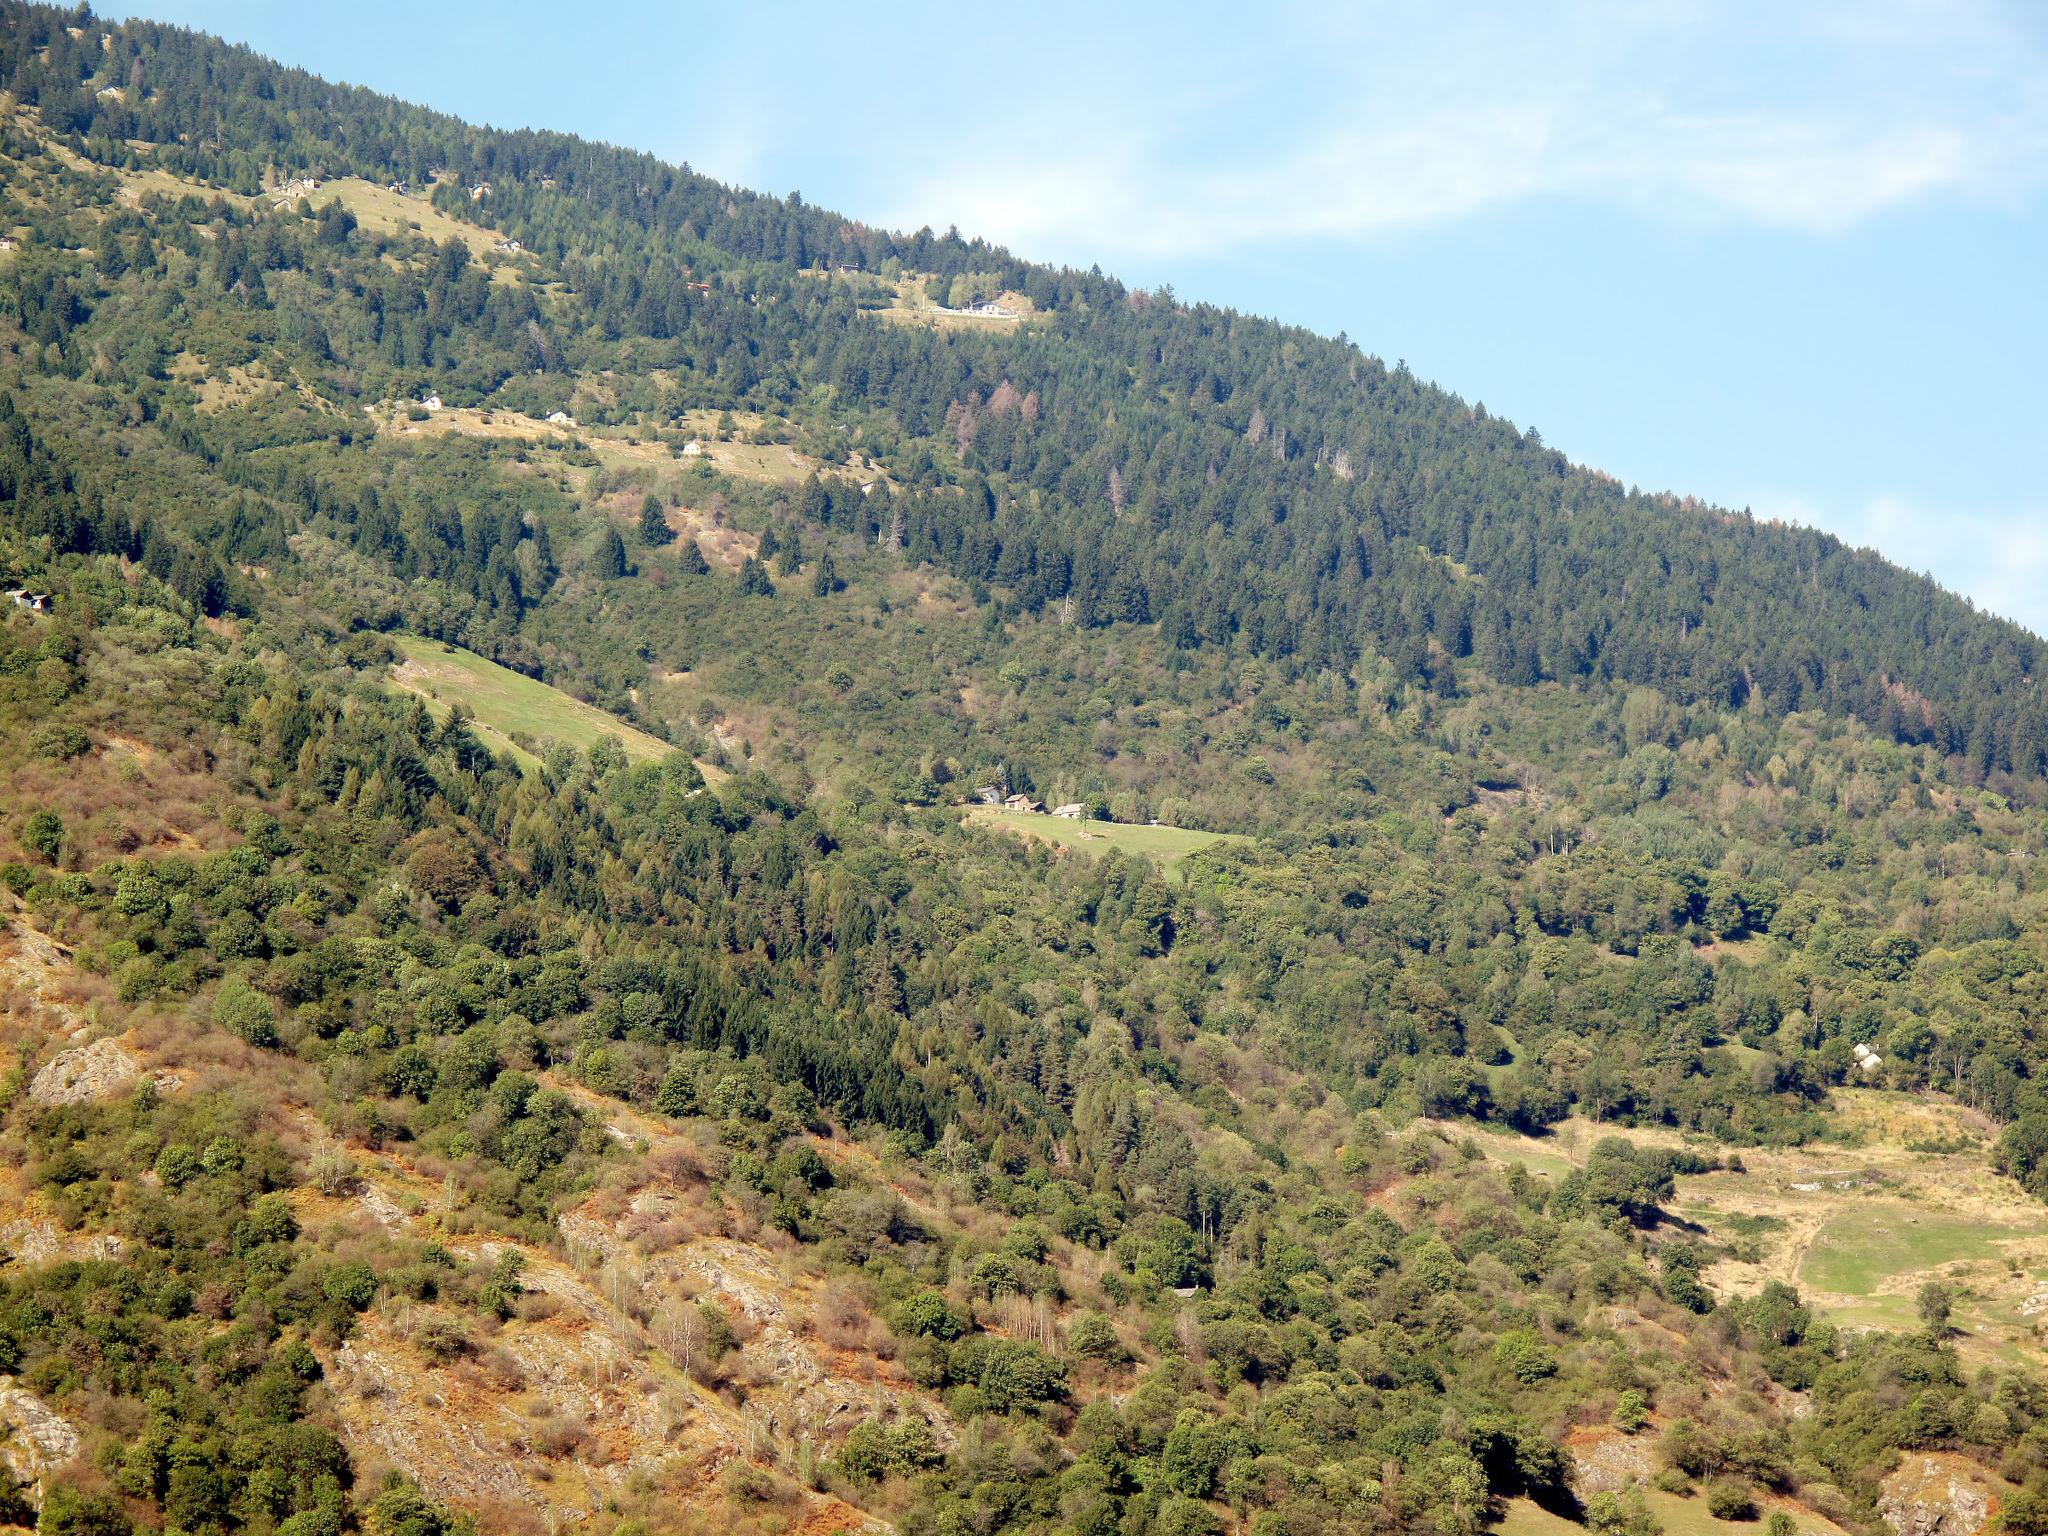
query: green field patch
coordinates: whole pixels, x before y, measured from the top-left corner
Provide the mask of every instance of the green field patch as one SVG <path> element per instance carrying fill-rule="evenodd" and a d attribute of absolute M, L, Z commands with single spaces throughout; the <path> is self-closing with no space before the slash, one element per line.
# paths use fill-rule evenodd
<path fill-rule="evenodd" d="M 1519 1064 L 1522 1048 L 1518 1039 L 1507 1030 L 1496 1027 L 1507 1049 L 1507 1060 L 1499 1062 L 1483 1064 L 1482 1071 L 1486 1074 L 1490 1087 L 1497 1091 L 1506 1077 Z"/>
<path fill-rule="evenodd" d="M 1548 1150 L 1530 1138 L 1510 1134 L 1482 1139 L 1479 1143 L 1488 1156 L 1505 1163 L 1522 1167 L 1529 1173 L 1560 1180 L 1578 1165 L 1563 1151 Z"/>
<path fill-rule="evenodd" d="M 2016 1227 L 1894 1202 L 1873 1202 L 1846 1209 L 1830 1218 L 1815 1235 L 1802 1262 L 1799 1275 L 1804 1286 L 1838 1296 L 1875 1298 L 1894 1277 L 1939 1269 L 1950 1264 L 2003 1258 L 2001 1243 L 2041 1232 L 2040 1222 Z"/>
<path fill-rule="evenodd" d="M 490 747 L 508 749 L 525 767 L 539 766 L 536 750 L 552 740 L 586 751 L 605 735 L 617 739 L 632 762 L 658 762 L 678 749 L 605 711 L 471 652 L 421 637 L 400 634 L 390 637 L 407 659 L 393 670 L 393 680 L 401 687 L 422 697 L 441 721 L 457 703 L 469 710 L 475 731 Z M 707 780 L 718 770 L 706 770 Z"/>
<path fill-rule="evenodd" d="M 995 807 L 972 807 L 967 815 L 967 824 L 991 826 L 1097 857 L 1115 848 L 1129 854 L 1141 854 L 1155 862 L 1170 878 L 1181 879 L 1180 863 L 1193 851 L 1222 841 L 1249 841 L 1240 835 L 1161 826 L 1072 819 Z"/>
<path fill-rule="evenodd" d="M 1710 1514 L 1703 1496 L 1683 1497 L 1652 1488 L 1644 1489 L 1645 1504 L 1663 1536 L 1736 1536 L 1736 1532 L 1759 1536 L 1765 1526 L 1762 1518 L 1746 1522 L 1721 1521 Z M 1495 1530 L 1501 1536 L 1585 1536 L 1587 1527 L 1541 1507 L 1525 1497 L 1508 1500 Z M 1818 1515 L 1768 1495 L 1759 1503 L 1764 1514 L 1780 1510 L 1791 1516 L 1801 1536 L 1838 1536 L 1841 1528 Z"/>
<path fill-rule="evenodd" d="M 411 232 L 438 242 L 453 240 L 466 244 L 474 256 L 481 257 L 498 249 L 503 238 L 488 229 L 448 216 L 431 203 L 428 189 L 402 194 L 361 178 L 345 177 L 322 185 L 306 198 L 317 209 L 336 199 L 357 219 L 359 225 L 387 236 Z M 515 281 L 519 273 L 516 264 L 501 266 L 492 276 L 499 281 Z"/>

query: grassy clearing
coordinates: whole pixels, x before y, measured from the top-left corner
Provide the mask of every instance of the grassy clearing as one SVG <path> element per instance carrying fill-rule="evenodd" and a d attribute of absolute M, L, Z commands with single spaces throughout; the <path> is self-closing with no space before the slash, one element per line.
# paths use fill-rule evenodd
<path fill-rule="evenodd" d="M 1954 1288 L 1957 1344 L 1971 1360 L 2041 1361 L 2048 1313 L 2048 1213 L 1990 1166 L 1977 1138 L 1981 1128 L 1972 1113 L 1939 1099 L 1875 1089 L 1844 1089 L 1834 1095 L 1834 1119 L 1854 1144 L 1739 1149 L 1744 1169 L 1680 1176 L 1671 1208 L 1725 1249 L 1704 1278 L 1723 1298 L 1753 1294 L 1772 1279 L 1795 1285 L 1819 1313 L 1845 1327 L 1917 1328 L 1915 1293 L 1928 1280 L 1940 1279 Z M 1554 1180 L 1580 1165 L 1598 1140 L 1615 1135 L 1642 1145 L 1688 1146 L 1717 1160 L 1727 1149 L 1661 1129 L 1596 1124 L 1574 1117 L 1537 1139 L 1502 1130 L 1473 1136 L 1489 1160 Z M 1455 1141 L 1474 1134 L 1471 1127 L 1439 1122 L 1436 1128 Z M 1929 1141 L 1961 1150 L 1930 1154 Z"/>
<path fill-rule="evenodd" d="M 1519 1166 L 1532 1174 L 1555 1180 L 1563 1178 L 1579 1163 L 1563 1148 L 1554 1150 L 1535 1139 L 1504 1131 L 1474 1138 L 1486 1156 L 1500 1164 Z"/>
<path fill-rule="evenodd" d="M 1982 1219 L 1892 1202 L 1865 1202 L 1836 1213 L 1814 1234 L 1800 1269 L 1801 1278 L 1812 1289 L 1874 1301 L 1895 1277 L 1933 1271 L 1954 1264 L 2003 1259 L 2003 1242 L 2040 1232 L 2042 1226 L 1988 1226 Z"/>
<path fill-rule="evenodd" d="M 810 474 L 849 476 L 858 480 L 887 480 L 887 476 L 878 469 L 856 469 L 851 466 L 826 463 L 786 443 L 756 443 L 745 439 L 765 425 L 772 425 L 787 434 L 789 422 L 750 412 L 726 413 L 704 408 L 683 412 L 677 426 L 700 441 L 704 458 L 720 471 L 732 477 L 786 485 L 801 484 Z M 722 416 L 732 414 L 740 435 L 733 440 L 720 440 L 717 427 Z"/>
<path fill-rule="evenodd" d="M 1038 312 L 1034 303 L 1022 293 L 1007 291 L 997 296 L 997 302 L 1011 312 L 1000 316 L 979 315 L 950 311 L 940 306 L 944 294 L 932 292 L 933 279 L 907 274 L 898 280 L 894 302 L 875 312 L 882 319 L 895 323 L 921 324 L 938 329 L 1004 329 L 1036 317 Z"/>
<path fill-rule="evenodd" d="M 1646 1505 L 1664 1536 L 1755 1536 L 1763 1530 L 1762 1520 L 1740 1523 L 1717 1520 L 1708 1511 L 1703 1497 L 1681 1497 L 1652 1488 L 1644 1490 Z M 1586 1527 L 1540 1507 L 1524 1497 L 1508 1501 L 1500 1521 L 1493 1529 L 1500 1536 L 1584 1536 Z M 1782 1499 L 1765 1499 L 1765 1514 L 1781 1510 L 1791 1516 L 1801 1536 L 1839 1536 L 1841 1528 L 1812 1512 Z"/>
<path fill-rule="evenodd" d="M 433 206 L 426 196 L 394 193 L 386 186 L 351 177 L 322 184 L 309 198 L 316 209 L 337 198 L 362 227 L 388 236 L 411 231 L 436 241 L 457 240 L 467 245 L 475 256 L 481 257 L 495 250 L 502 237 L 480 227 L 448 216 Z M 501 265 L 493 275 L 496 281 L 516 281 L 519 274 L 516 260 Z"/>
<path fill-rule="evenodd" d="M 630 759 L 637 762 L 659 761 L 677 750 L 671 745 L 557 689 L 506 668 L 476 654 L 416 636 L 402 635 L 392 637 L 407 659 L 392 671 L 397 685 L 424 698 L 441 719 L 456 702 L 470 710 L 479 736 L 492 746 L 509 748 L 526 766 L 537 766 L 536 749 L 553 740 L 585 751 L 605 735 L 617 738 Z M 708 768 L 707 780 L 718 772 Z"/>
<path fill-rule="evenodd" d="M 1019 835 L 1098 857 L 1113 848 L 1151 858 L 1170 878 L 1181 879 L 1180 864 L 1189 853 L 1219 841 L 1246 841 L 1241 835 L 1169 827 L 1075 820 L 985 806 L 971 808 L 966 818 L 969 823 L 997 827 Z"/>

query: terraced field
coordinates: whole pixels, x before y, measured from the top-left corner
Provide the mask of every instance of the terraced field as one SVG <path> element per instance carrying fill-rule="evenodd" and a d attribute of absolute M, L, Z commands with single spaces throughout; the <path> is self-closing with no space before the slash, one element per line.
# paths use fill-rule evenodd
<path fill-rule="evenodd" d="M 979 805 L 967 811 L 968 823 L 996 827 L 1023 837 L 1098 857 L 1113 848 L 1150 858 L 1172 879 L 1183 877 L 1179 865 L 1192 852 L 1220 841 L 1245 840 L 1235 835 L 1174 827 L 1077 820 Z"/>
<path fill-rule="evenodd" d="M 1839 1089 L 1833 1099 L 1843 1142 L 1783 1150 L 1736 1148 L 1741 1167 L 1679 1178 L 1673 1213 L 1701 1227 L 1726 1253 L 1704 1276 L 1721 1297 L 1751 1294 L 1772 1279 L 1792 1284 L 1822 1313 L 1847 1327 L 1917 1328 L 1916 1297 L 1921 1286 L 1935 1279 L 1952 1288 L 1959 1349 L 1976 1358 L 2048 1360 L 2048 1212 L 1989 1165 L 1985 1125 L 1971 1113 L 1945 1101 L 1874 1089 Z M 1730 1149 L 1663 1129 L 1606 1126 L 1573 1119 L 1540 1139 L 1503 1133 L 1474 1137 L 1485 1156 L 1553 1181 L 1582 1163 L 1597 1140 L 1612 1134 L 1645 1144 L 1685 1146 L 1717 1159 Z M 1470 1127 L 1446 1127 L 1458 1140 L 1472 1134 Z"/>
<path fill-rule="evenodd" d="M 585 751 L 604 736 L 615 737 L 633 761 L 657 761 L 676 751 L 673 746 L 557 689 L 470 652 L 416 636 L 400 635 L 392 637 L 407 659 L 392 670 L 394 683 L 424 698 L 440 719 L 458 702 L 470 710 L 477 733 L 490 746 L 509 750 L 527 766 L 535 766 L 545 743 L 553 740 Z M 707 779 L 719 770 L 706 769 Z"/>

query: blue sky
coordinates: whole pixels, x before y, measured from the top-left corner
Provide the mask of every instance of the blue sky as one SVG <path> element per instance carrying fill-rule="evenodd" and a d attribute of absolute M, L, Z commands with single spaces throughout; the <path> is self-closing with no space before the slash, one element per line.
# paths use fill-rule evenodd
<path fill-rule="evenodd" d="M 2038 0 L 1854 0 L 1332 6 L 1052 5 L 991 11 L 917 3 L 692 6 L 618 1 L 575 19 L 557 3 L 304 5 L 233 0 L 156 0 L 145 13 L 206 28 L 290 62 L 499 125 L 552 126 L 650 150 L 708 173 L 899 227 L 960 225 L 1020 251 L 1348 335 L 1627 481 L 1829 527 L 2048 634 L 2048 4 Z"/>

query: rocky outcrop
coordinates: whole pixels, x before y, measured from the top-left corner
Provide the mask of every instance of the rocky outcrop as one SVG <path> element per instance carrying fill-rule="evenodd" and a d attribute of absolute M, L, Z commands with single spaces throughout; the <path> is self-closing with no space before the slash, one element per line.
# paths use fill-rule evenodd
<path fill-rule="evenodd" d="M 142 1075 L 142 1066 L 136 1057 L 112 1038 L 104 1038 L 60 1052 L 41 1068 L 31 1082 L 29 1093 L 34 1102 L 46 1105 L 76 1105 L 115 1097 L 129 1090 Z"/>
<path fill-rule="evenodd" d="M 40 1496 L 46 1477 L 76 1457 L 81 1446 L 77 1429 L 32 1394 L 18 1386 L 11 1378 L 0 1377 L 0 1459 L 18 1480 L 35 1485 Z"/>
<path fill-rule="evenodd" d="M 2000 1484 L 1982 1467 L 1960 1456 L 1944 1453 L 1909 1453 L 1896 1470 L 1883 1480 L 1878 1512 L 1897 1536 L 1978 1536 L 1998 1509 Z"/>
<path fill-rule="evenodd" d="M 1651 1435 L 1630 1436 L 1606 1425 L 1575 1430 L 1566 1437 L 1565 1447 L 1574 1464 L 1574 1487 L 1582 1497 L 1601 1492 L 1617 1491 L 1646 1485 L 1656 1470 Z"/>
<path fill-rule="evenodd" d="M 23 1215 L 0 1225 L 0 1255 L 24 1265 L 36 1265 L 66 1260 L 119 1260 L 126 1253 L 126 1242 L 115 1234 L 91 1234 L 61 1231 L 51 1220 Z"/>

